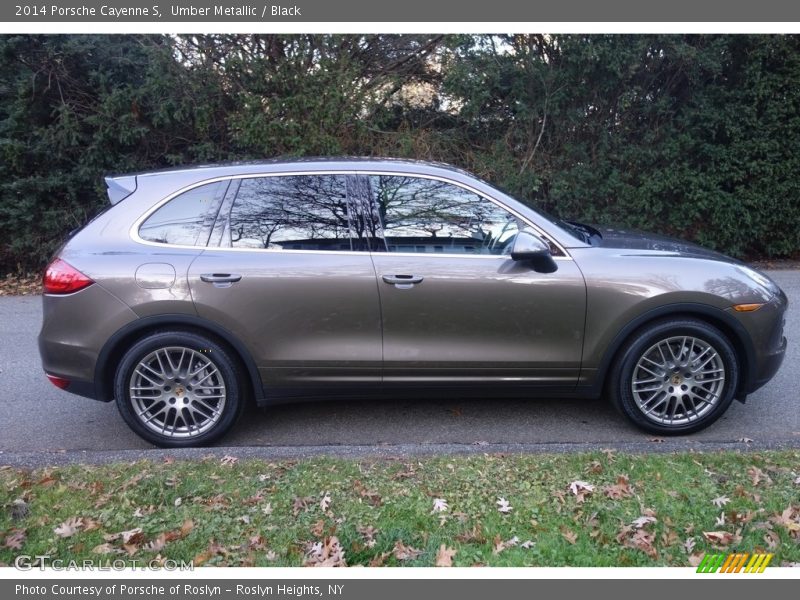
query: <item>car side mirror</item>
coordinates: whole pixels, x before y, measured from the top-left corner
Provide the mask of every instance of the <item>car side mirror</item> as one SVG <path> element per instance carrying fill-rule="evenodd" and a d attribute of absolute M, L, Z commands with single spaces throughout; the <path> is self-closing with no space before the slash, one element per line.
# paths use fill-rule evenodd
<path fill-rule="evenodd" d="M 552 256 L 550 249 L 546 242 L 533 232 L 529 230 L 523 230 L 517 233 L 511 252 L 511 258 L 515 261 L 529 263 L 534 271 L 545 273 L 551 273 L 556 271 L 558 267 Z"/>

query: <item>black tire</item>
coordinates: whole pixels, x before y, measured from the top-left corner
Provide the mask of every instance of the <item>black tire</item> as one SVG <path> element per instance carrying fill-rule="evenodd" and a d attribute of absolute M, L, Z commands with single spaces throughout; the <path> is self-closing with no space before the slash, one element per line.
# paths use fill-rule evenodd
<path fill-rule="evenodd" d="M 730 406 L 739 383 L 740 371 L 735 349 L 727 337 L 717 328 L 705 322 L 690 318 L 677 318 L 658 321 L 642 328 L 621 348 L 610 374 L 608 389 L 610 399 L 619 412 L 641 429 L 661 435 L 683 435 L 702 430 L 718 420 Z M 668 354 L 671 349 L 679 349 L 677 355 L 698 356 L 700 348 L 680 345 L 682 336 L 696 339 L 701 348 L 709 346 L 717 355 L 711 365 L 717 373 L 706 367 L 708 374 L 693 375 L 693 368 L 708 359 L 709 353 L 683 368 L 679 366 L 682 361 Z M 688 408 L 689 403 L 683 393 L 690 393 L 693 398 L 705 398 L 699 406 L 693 399 L 694 413 Z M 654 367 L 646 357 L 659 359 L 666 354 L 665 367 Z M 647 367 L 653 368 L 652 383 L 642 381 L 641 376 L 648 377 L 650 372 Z M 663 423 L 673 409 L 672 417 L 680 416 L 677 422 Z M 715 389 L 714 379 L 720 375 L 724 378 Z M 664 416 L 658 416 L 661 409 L 665 410 Z M 634 384 L 634 375 L 640 383 Z M 682 379 L 690 375 L 696 378 Z"/>
<path fill-rule="evenodd" d="M 239 364 L 226 348 L 200 334 L 184 331 L 159 331 L 139 340 L 125 353 L 116 370 L 114 380 L 115 399 L 121 416 L 136 434 L 157 446 L 169 448 L 204 446 L 220 438 L 235 424 L 245 405 L 244 389 L 241 383 L 244 379 Z M 171 370 L 173 363 L 163 369 L 178 378 L 160 380 L 170 385 L 163 387 L 154 384 L 158 377 L 138 365 L 153 355 L 163 363 L 168 359 L 163 352 L 169 352 L 173 361 L 184 360 L 181 348 L 187 349 L 186 370 Z M 184 414 L 183 405 L 192 405 L 184 409 L 190 418 L 173 417 L 175 434 L 168 435 L 166 426 L 162 432 L 155 430 L 161 422 L 168 423 L 171 415 Z M 133 385 L 135 376 L 140 384 L 153 387 L 139 393 L 147 396 L 133 398 L 131 387 L 135 387 L 137 391 L 144 388 Z M 185 379 L 189 373 L 204 364 L 210 364 L 190 381 Z M 150 410 L 143 418 L 139 418 L 140 410 Z M 160 398 L 157 403 L 148 396 L 156 394 Z M 218 394 L 214 397 L 203 395 L 209 392 Z M 147 376 L 153 377 L 149 382 Z"/>

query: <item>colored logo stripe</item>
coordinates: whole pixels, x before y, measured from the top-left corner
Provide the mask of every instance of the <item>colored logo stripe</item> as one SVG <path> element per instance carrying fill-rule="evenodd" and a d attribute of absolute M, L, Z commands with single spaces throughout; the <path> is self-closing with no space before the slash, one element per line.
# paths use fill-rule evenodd
<path fill-rule="evenodd" d="M 763 573 L 766 568 L 774 556 L 773 554 L 755 554 L 751 555 L 747 553 L 735 553 L 727 555 L 721 554 L 705 554 L 697 569 L 697 573 L 740 573 L 744 567 L 744 573 Z"/>

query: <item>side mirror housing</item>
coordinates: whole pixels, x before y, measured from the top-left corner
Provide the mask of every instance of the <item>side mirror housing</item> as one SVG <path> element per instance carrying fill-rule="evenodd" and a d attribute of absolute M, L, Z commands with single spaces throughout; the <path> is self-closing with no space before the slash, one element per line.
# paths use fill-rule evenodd
<path fill-rule="evenodd" d="M 529 263 L 533 269 L 538 272 L 547 273 L 555 272 L 558 268 L 556 263 L 552 256 L 549 246 L 537 235 L 532 231 L 528 229 L 524 229 L 517 234 L 511 252 L 511 259 L 515 261 Z"/>

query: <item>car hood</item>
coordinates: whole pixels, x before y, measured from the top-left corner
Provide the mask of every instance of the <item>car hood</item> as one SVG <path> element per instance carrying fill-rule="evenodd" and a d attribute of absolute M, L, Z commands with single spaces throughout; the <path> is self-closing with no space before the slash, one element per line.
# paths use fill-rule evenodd
<path fill-rule="evenodd" d="M 723 254 L 686 241 L 657 234 L 648 233 L 625 228 L 596 226 L 592 225 L 602 236 L 599 246 L 605 248 L 628 250 L 639 250 L 658 251 L 721 261 L 738 264 L 742 264 L 741 262 Z"/>

